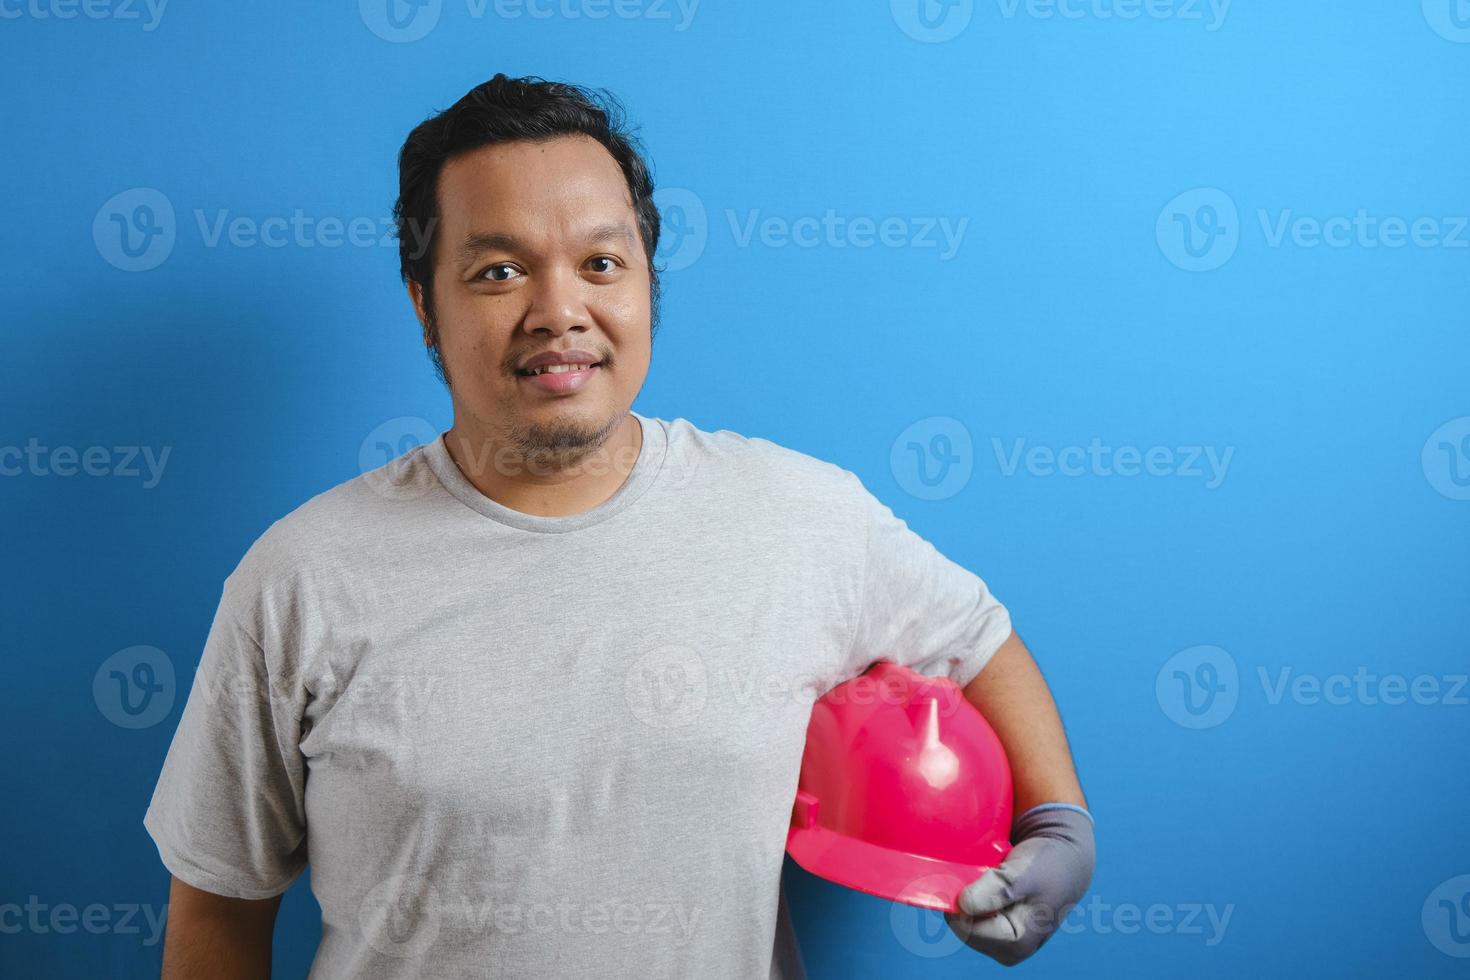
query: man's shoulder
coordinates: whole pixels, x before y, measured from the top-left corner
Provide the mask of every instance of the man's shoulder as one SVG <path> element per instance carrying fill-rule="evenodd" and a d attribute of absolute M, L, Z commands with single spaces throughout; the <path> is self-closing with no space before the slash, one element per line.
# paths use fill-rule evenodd
<path fill-rule="evenodd" d="M 711 481 L 717 483 L 735 482 L 773 498 L 789 496 L 806 500 L 822 500 L 830 506 L 854 498 L 864 491 L 856 474 L 837 464 L 762 436 L 750 435 L 728 429 L 706 430 L 681 417 L 664 422 L 669 434 L 669 465 L 678 466 L 681 462 L 697 468 L 708 467 Z"/>
<path fill-rule="evenodd" d="M 299 585 L 302 578 L 352 565 L 368 553 L 380 550 L 386 536 L 405 531 L 404 518 L 416 511 L 406 505 L 436 491 L 438 484 L 426 457 L 426 447 L 421 445 L 381 466 L 349 477 L 311 496 L 274 521 L 255 539 L 230 576 L 260 592 L 274 583 L 292 582 Z"/>

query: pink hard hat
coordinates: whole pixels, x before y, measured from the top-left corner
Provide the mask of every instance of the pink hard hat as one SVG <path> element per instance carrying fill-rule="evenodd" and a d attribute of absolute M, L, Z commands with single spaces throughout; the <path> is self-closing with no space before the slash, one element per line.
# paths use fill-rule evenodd
<path fill-rule="evenodd" d="M 926 676 L 888 661 L 879 661 L 865 673 L 833 688 L 813 705 L 786 850 L 801 868 L 828 880 L 879 897 L 934 910 L 957 911 L 960 891 L 1007 856 L 1013 808 L 1012 780 L 1004 748 L 991 727 L 950 678 Z"/>

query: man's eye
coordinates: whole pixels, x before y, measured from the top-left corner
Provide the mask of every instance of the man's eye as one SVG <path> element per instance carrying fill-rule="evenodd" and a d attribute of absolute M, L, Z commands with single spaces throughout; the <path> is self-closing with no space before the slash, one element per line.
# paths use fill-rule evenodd
<path fill-rule="evenodd" d="M 513 267 L 506 263 L 497 263 L 486 268 L 481 274 L 481 278 L 489 281 L 500 282 L 506 281 L 506 277 L 499 277 L 494 274 L 496 270 L 513 270 Z"/>
<path fill-rule="evenodd" d="M 609 266 L 606 268 L 595 270 L 601 272 L 611 272 L 615 270 L 617 264 L 615 260 L 607 256 L 600 256 L 589 260 L 594 263 L 603 262 L 609 263 Z"/>

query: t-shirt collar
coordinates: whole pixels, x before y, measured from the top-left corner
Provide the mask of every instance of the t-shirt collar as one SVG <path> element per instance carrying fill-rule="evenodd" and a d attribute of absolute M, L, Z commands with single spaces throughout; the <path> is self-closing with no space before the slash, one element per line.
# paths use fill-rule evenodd
<path fill-rule="evenodd" d="M 539 516 L 516 511 L 485 496 L 465 476 L 454 461 L 445 443 L 446 432 L 425 446 L 426 458 L 439 480 L 449 492 L 467 506 L 485 517 L 513 528 L 540 533 L 564 533 L 595 525 L 613 516 L 632 504 L 648 489 L 662 467 L 667 450 L 668 434 L 664 421 L 629 412 L 641 426 L 643 438 L 639 456 L 625 481 L 613 495 L 590 511 L 564 516 Z"/>

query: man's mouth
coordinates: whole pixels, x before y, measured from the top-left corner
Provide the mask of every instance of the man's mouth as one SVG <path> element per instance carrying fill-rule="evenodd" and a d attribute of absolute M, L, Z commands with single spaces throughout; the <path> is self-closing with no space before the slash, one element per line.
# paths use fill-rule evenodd
<path fill-rule="evenodd" d="M 590 363 L 556 363 L 517 371 L 518 378 L 532 388 L 552 396 L 570 396 L 586 386 L 596 372 L 602 369 L 602 361 Z"/>
<path fill-rule="evenodd" d="M 535 368 L 517 371 L 517 374 L 523 377 L 531 377 L 546 374 L 559 374 L 592 370 L 601 366 L 601 361 L 590 364 L 559 364 L 545 365 Z"/>

